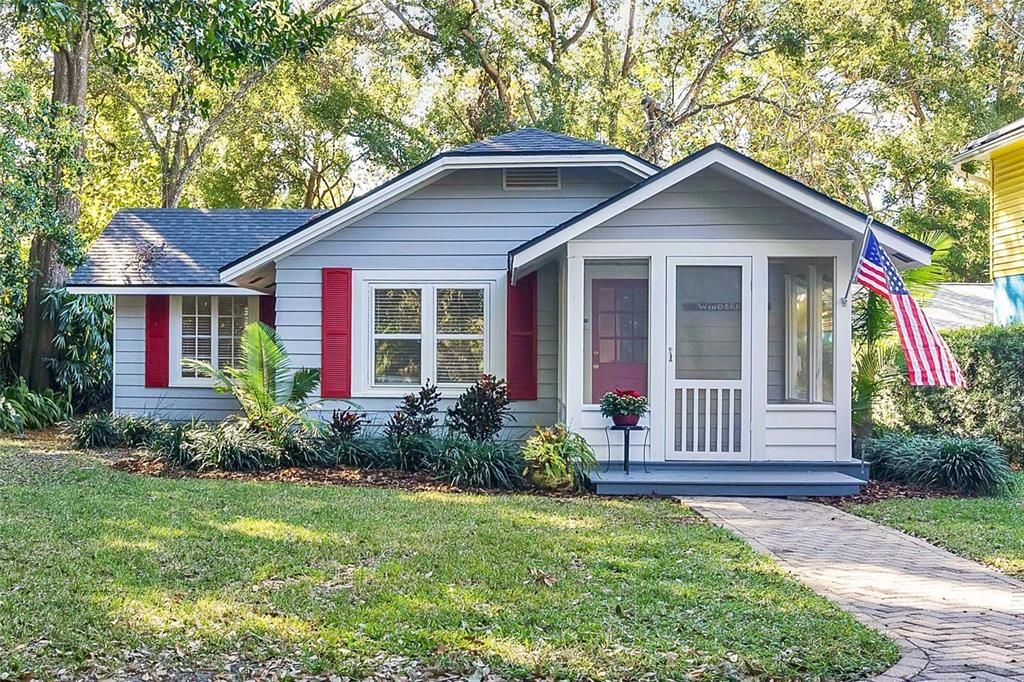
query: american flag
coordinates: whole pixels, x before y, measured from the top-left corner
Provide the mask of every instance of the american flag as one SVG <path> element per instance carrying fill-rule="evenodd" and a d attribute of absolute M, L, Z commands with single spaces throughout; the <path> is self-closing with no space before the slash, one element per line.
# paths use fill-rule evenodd
<path fill-rule="evenodd" d="M 959 366 L 944 340 L 932 325 L 911 295 L 900 275 L 869 227 L 862 252 L 854 277 L 856 282 L 887 299 L 892 306 L 900 341 L 905 355 L 911 386 L 952 386 L 965 387 L 966 383 Z"/>

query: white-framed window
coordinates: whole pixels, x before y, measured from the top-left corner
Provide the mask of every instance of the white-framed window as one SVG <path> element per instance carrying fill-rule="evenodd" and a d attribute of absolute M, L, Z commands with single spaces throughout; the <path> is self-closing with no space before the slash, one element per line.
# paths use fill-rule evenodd
<path fill-rule="evenodd" d="M 372 275 L 357 281 L 360 303 L 355 312 L 354 329 L 367 331 L 356 339 L 357 355 L 362 361 L 356 371 L 356 391 L 372 395 L 402 395 L 430 380 L 444 392 L 449 389 L 454 393 L 475 382 L 482 373 L 500 371 L 492 355 L 498 313 L 492 310 L 497 281 L 465 278 L 446 280 L 424 281 L 407 277 L 371 279 Z"/>
<path fill-rule="evenodd" d="M 831 404 L 834 400 L 834 260 L 827 258 L 770 258 L 769 263 L 769 289 L 770 309 L 769 334 L 774 328 L 781 339 L 782 362 L 777 374 L 781 380 L 773 386 L 771 364 L 769 371 L 769 403 L 794 403 Z M 770 352 L 773 344 L 769 339 Z"/>
<path fill-rule="evenodd" d="M 180 295 L 171 297 L 171 361 L 170 384 L 179 386 L 196 385 L 210 385 L 211 379 L 198 375 L 195 369 L 185 366 L 182 359 L 189 358 L 208 362 L 221 369 L 235 365 L 240 359 L 240 341 L 243 330 L 248 323 L 258 319 L 258 296 L 245 296 Z"/>

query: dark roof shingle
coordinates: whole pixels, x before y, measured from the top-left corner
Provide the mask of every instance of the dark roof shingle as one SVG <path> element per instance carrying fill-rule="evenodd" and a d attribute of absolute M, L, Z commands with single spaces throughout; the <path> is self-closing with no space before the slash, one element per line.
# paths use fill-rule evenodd
<path fill-rule="evenodd" d="M 523 128 L 452 149 L 448 154 L 453 155 L 508 153 L 568 153 L 623 152 L 619 148 L 595 141 L 581 139 L 558 133 L 535 128 Z"/>
<path fill-rule="evenodd" d="M 68 282 L 72 286 L 101 286 L 220 285 L 219 269 L 227 263 L 254 250 L 312 218 L 321 211 L 292 209 L 125 209 L 118 212 L 90 248 L 86 262 L 76 270 Z"/>

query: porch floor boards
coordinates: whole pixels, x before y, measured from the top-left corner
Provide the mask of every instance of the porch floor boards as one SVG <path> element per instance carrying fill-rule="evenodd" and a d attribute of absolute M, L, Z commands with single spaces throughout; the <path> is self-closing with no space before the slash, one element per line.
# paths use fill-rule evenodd
<path fill-rule="evenodd" d="M 787 466 L 769 465 L 704 465 L 666 464 L 648 465 L 646 472 L 641 463 L 632 463 L 629 475 L 624 472 L 620 463 L 613 462 L 607 470 L 603 467 L 592 473 L 589 477 L 597 495 L 665 495 L 772 497 L 836 496 L 857 494 L 866 481 L 857 472 L 837 470 L 845 467 L 800 466 L 798 462 Z"/>

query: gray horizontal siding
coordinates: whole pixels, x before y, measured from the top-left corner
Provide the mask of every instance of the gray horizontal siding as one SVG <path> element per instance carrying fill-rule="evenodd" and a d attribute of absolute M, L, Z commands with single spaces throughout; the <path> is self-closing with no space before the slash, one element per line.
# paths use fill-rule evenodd
<path fill-rule="evenodd" d="M 849 239 L 837 231 L 825 226 L 820 222 L 772 197 L 712 170 L 705 170 L 698 174 L 618 215 L 580 236 L 581 240 L 657 239 Z"/>
<path fill-rule="evenodd" d="M 139 414 L 151 415 L 170 420 L 186 420 L 193 417 L 209 420 L 219 420 L 236 411 L 239 406 L 233 397 L 217 394 L 209 387 L 183 387 L 147 388 L 144 381 L 145 363 L 145 296 L 116 296 L 114 390 L 113 408 L 116 413 Z"/>
<path fill-rule="evenodd" d="M 508 251 L 628 187 L 631 183 L 610 170 L 597 168 L 563 168 L 560 190 L 528 191 L 507 191 L 502 189 L 501 169 L 463 170 L 454 172 L 409 195 L 277 262 L 278 281 L 319 283 L 319 268 L 330 265 L 366 269 L 434 269 L 438 270 L 501 269 L 506 268 Z"/>

